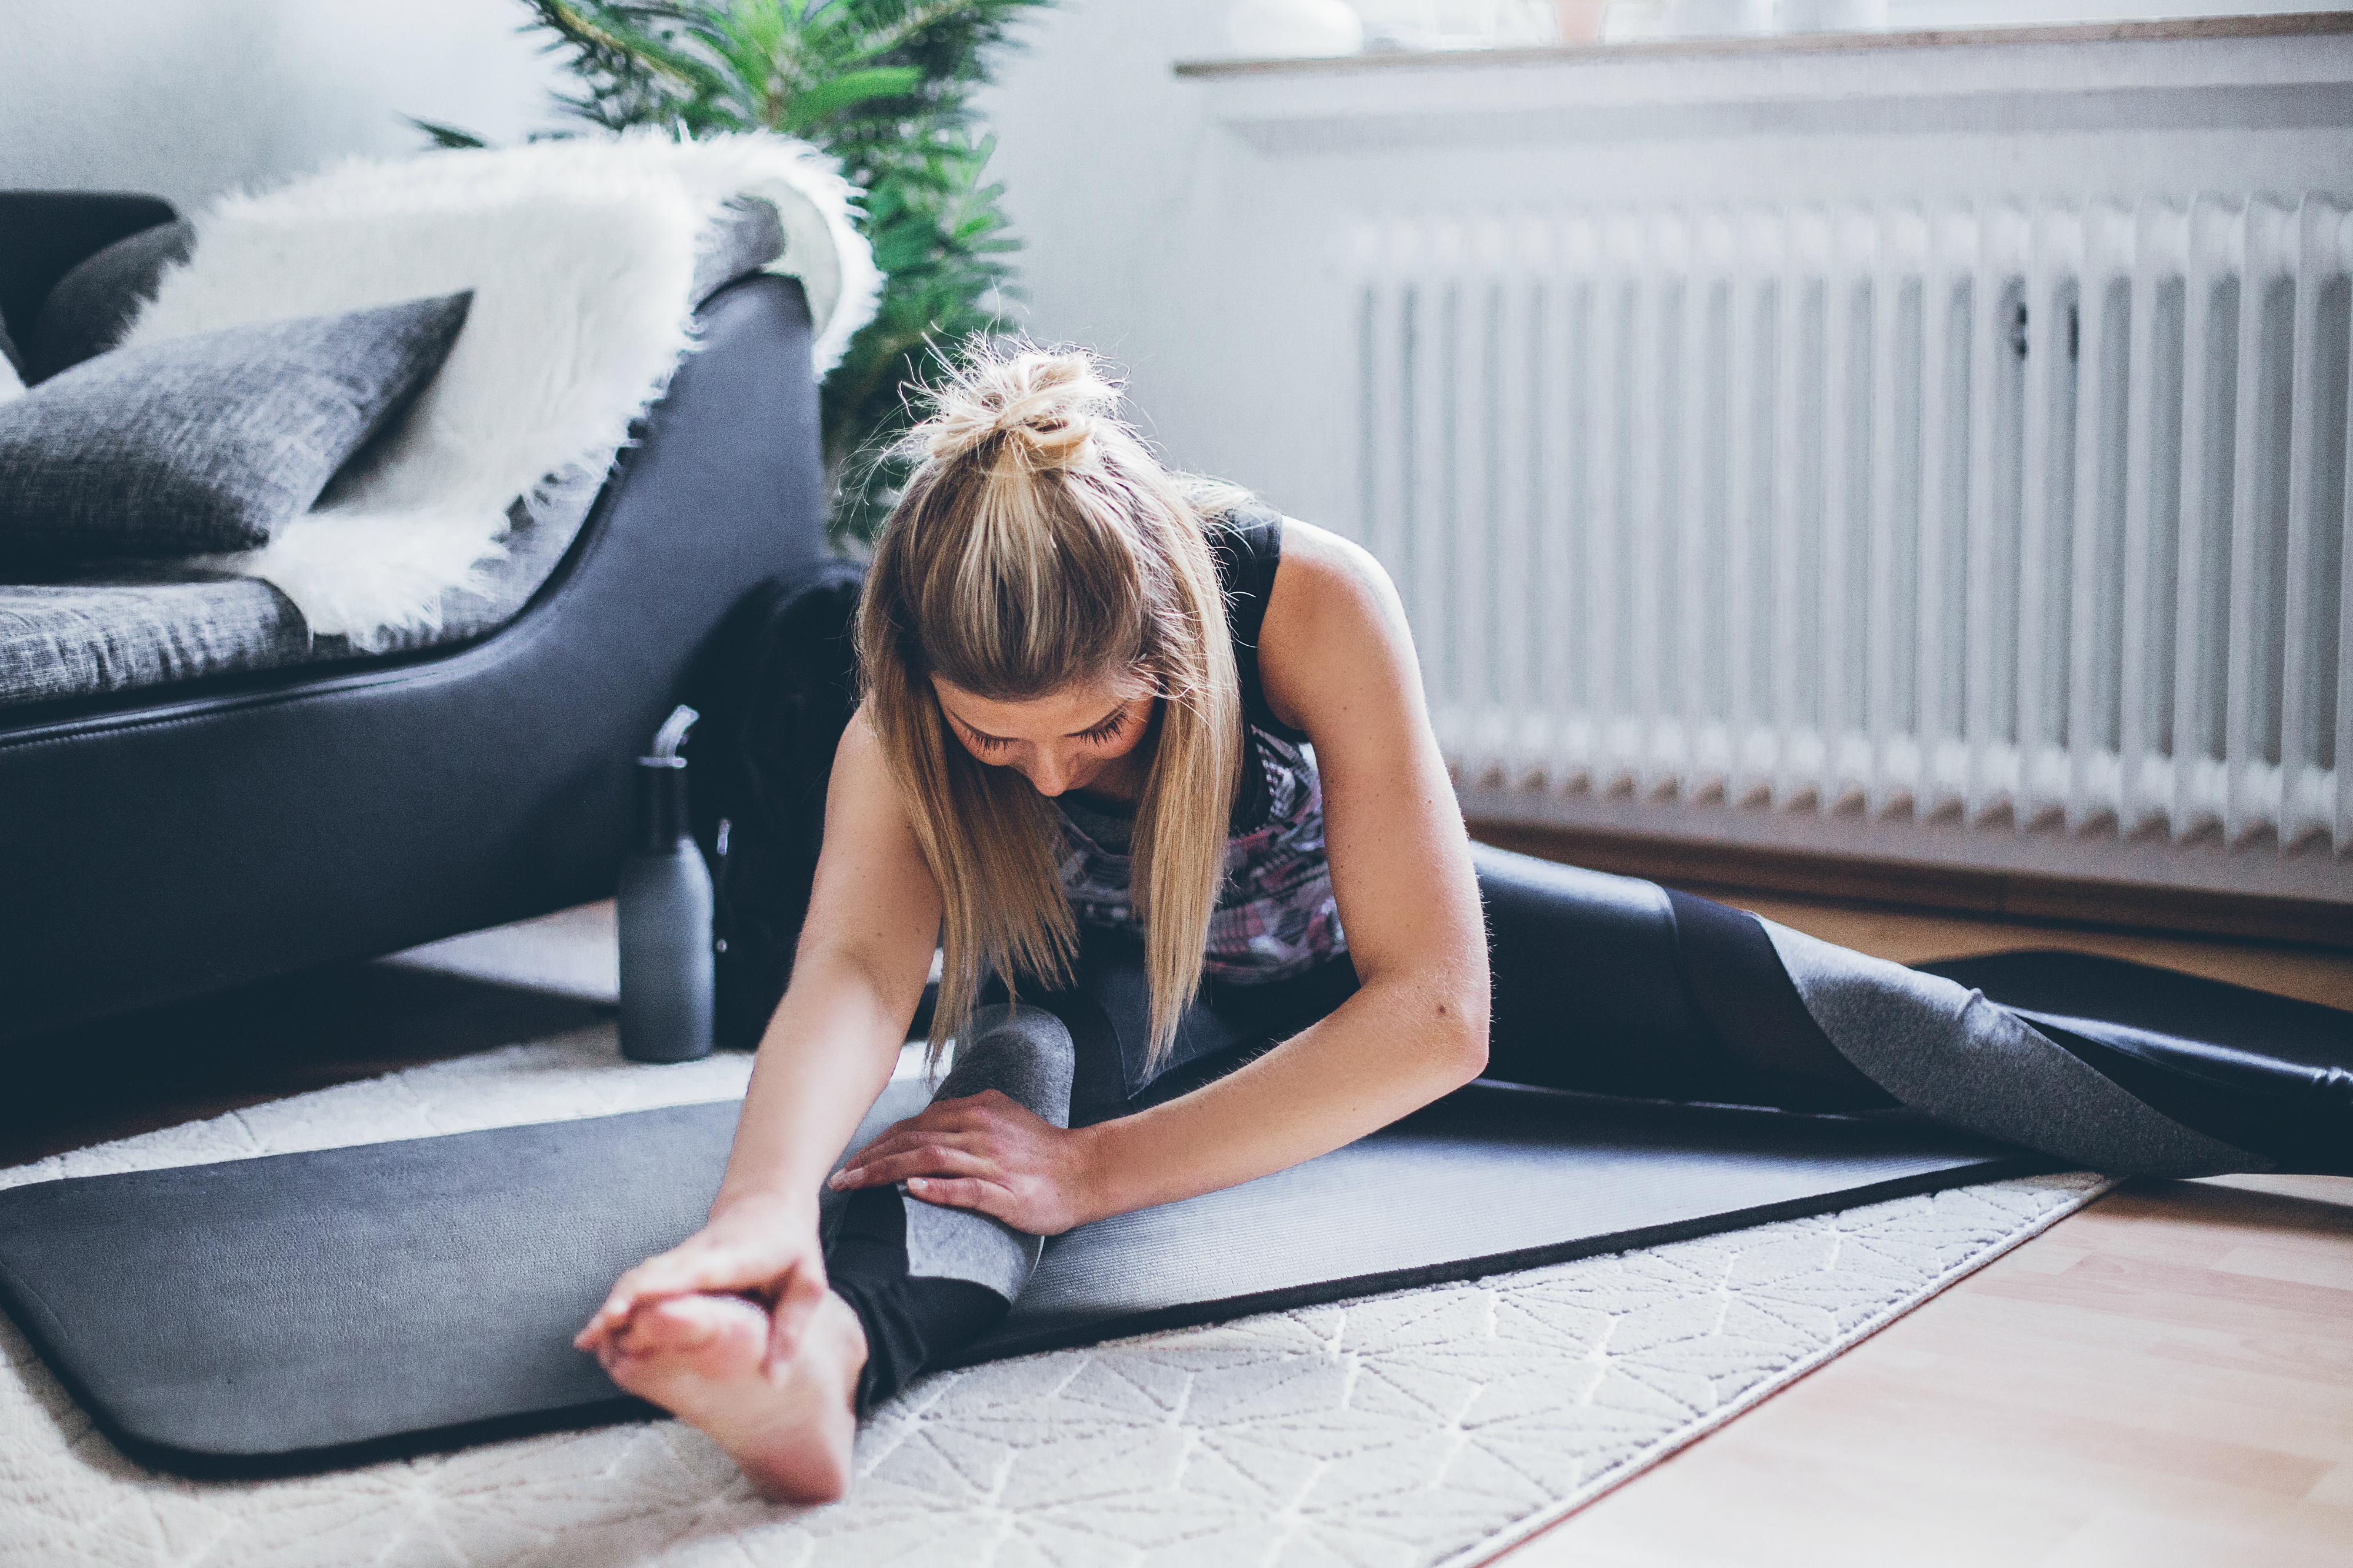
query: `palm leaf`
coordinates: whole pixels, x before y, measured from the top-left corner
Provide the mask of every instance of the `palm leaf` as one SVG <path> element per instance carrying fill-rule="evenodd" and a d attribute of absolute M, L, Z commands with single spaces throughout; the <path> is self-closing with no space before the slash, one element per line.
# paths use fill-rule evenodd
<path fill-rule="evenodd" d="M 557 98 L 565 111 L 607 130 L 646 125 L 690 135 L 765 127 L 809 139 L 834 155 L 866 196 L 860 222 L 886 280 L 877 317 L 857 334 L 821 389 L 824 454 L 840 486 L 830 526 L 837 534 L 871 537 L 904 474 L 878 456 L 909 422 L 905 389 L 966 339 L 1001 330 L 996 302 L 1015 296 L 1009 255 L 1019 247 L 1001 207 L 1002 186 L 983 181 L 994 142 L 976 133 L 969 93 L 986 81 L 1012 26 L 1052 0 L 522 0 L 548 50 L 563 54 L 578 89 Z M 480 145 L 480 140 L 454 127 L 412 121 L 439 146 Z"/>
<path fill-rule="evenodd" d="M 844 110 L 879 99 L 911 95 L 922 83 L 922 73 L 913 67 L 878 67 L 849 71 L 820 83 L 793 98 L 778 128 L 790 133 L 802 135 Z"/>
<path fill-rule="evenodd" d="M 459 128 L 410 116 L 403 116 L 413 128 L 425 133 L 438 148 L 451 150 L 481 149 L 489 144 L 480 136 Z"/>

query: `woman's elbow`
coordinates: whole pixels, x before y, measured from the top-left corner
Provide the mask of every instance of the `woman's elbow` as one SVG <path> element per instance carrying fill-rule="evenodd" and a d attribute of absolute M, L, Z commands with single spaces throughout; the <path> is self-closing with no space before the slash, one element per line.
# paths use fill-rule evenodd
<path fill-rule="evenodd" d="M 1473 1080 L 1486 1069 L 1489 1052 L 1489 1006 L 1483 985 L 1476 990 L 1460 990 L 1442 996 L 1436 1005 L 1433 1036 L 1450 1089 Z"/>

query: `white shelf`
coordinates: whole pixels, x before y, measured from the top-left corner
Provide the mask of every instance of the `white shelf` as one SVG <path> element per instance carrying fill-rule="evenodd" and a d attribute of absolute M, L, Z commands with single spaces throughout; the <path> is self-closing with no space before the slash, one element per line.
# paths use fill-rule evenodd
<path fill-rule="evenodd" d="M 1293 155 L 1461 144 L 1621 141 L 1752 133 L 1898 134 L 1926 132 L 2158 130 L 2220 125 L 2283 129 L 2353 127 L 2353 12 L 2045 27 L 1682 40 L 1533 49 L 1360 56 L 1343 59 L 1183 61 L 1176 74 L 1203 85 L 1210 115 L 1263 153 Z"/>

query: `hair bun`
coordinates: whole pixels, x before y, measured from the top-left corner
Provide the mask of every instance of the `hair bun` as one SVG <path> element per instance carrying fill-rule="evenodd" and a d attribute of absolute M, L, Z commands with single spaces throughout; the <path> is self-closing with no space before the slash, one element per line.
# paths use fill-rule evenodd
<path fill-rule="evenodd" d="M 1119 399 L 1118 387 L 1093 355 L 1076 350 L 1056 352 L 1024 346 L 1008 353 L 987 349 L 974 351 L 931 394 L 932 411 L 912 434 L 924 458 L 949 462 L 995 444 L 1030 469 L 1068 468 L 1084 461 L 1098 418 L 1109 416 Z"/>

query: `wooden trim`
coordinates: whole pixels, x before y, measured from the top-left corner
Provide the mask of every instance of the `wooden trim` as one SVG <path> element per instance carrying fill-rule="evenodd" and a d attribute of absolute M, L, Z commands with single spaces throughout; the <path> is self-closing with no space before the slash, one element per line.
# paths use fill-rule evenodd
<path fill-rule="evenodd" d="M 1962 912 L 2008 920 L 2119 930 L 2215 935 L 2353 952 L 2353 905 L 1933 866 L 1488 819 L 1472 819 L 1470 832 L 1478 842 L 1544 858 L 1708 892 L 1769 892 L 1905 909 Z"/>
<path fill-rule="evenodd" d="M 1631 40 L 1619 43 L 1537 46 L 1508 48 L 1405 51 L 1325 57 L 1186 60 L 1172 68 L 1178 78 L 1212 79 L 1281 74 L 1347 74 L 1549 63 L 1727 56 L 1873 51 L 1895 48 L 2052 45 L 2313 37 L 2353 33 L 2353 12 L 2319 12 L 2077 24 Z"/>

